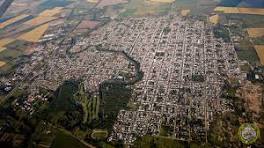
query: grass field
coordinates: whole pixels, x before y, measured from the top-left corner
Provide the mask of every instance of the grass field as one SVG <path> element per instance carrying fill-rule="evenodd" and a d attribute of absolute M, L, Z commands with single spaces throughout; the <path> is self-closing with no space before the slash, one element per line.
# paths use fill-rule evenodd
<path fill-rule="evenodd" d="M 210 22 L 214 24 L 218 24 L 220 20 L 220 19 L 219 15 L 214 15 L 210 17 L 209 20 Z"/>
<path fill-rule="evenodd" d="M 92 3 L 96 3 L 100 0 L 85 0 L 88 2 Z"/>
<path fill-rule="evenodd" d="M 141 137 L 137 139 L 134 143 L 133 148 L 154 148 L 152 147 L 159 148 L 184 148 L 185 146 L 184 144 L 171 138 L 160 136 L 143 136 L 145 137 Z"/>
<path fill-rule="evenodd" d="M 214 10 L 214 11 L 226 13 L 232 13 L 247 14 L 251 14 L 260 15 L 264 15 L 264 7 L 263 9 L 261 8 L 246 8 L 230 7 L 216 7 Z"/>
<path fill-rule="evenodd" d="M 39 25 L 50 21 L 53 20 L 57 19 L 55 18 L 57 17 L 50 17 L 42 16 L 38 16 L 34 18 L 24 23 L 24 24 L 28 25 L 33 26 Z"/>
<path fill-rule="evenodd" d="M 120 15 L 121 17 L 134 16 L 138 16 L 155 15 L 160 15 L 167 14 L 170 9 L 170 3 L 160 3 L 143 0 L 132 0 L 127 4 L 125 5 L 126 11 Z"/>
<path fill-rule="evenodd" d="M 95 7 L 102 8 L 106 6 L 109 6 L 114 5 L 126 3 L 129 1 L 126 0 L 101 0 L 100 3 Z"/>
<path fill-rule="evenodd" d="M 240 60 L 245 60 L 249 62 L 250 64 L 254 64 L 259 63 L 259 59 L 255 49 L 254 50 L 254 46 L 249 40 L 243 39 L 245 40 L 241 40 L 238 47 L 236 47 L 236 51 L 238 56 Z"/>
<path fill-rule="evenodd" d="M 54 7 L 56 8 L 46 10 L 40 13 L 39 16 L 47 17 L 51 17 L 56 15 L 62 12 L 63 7 Z"/>
<path fill-rule="evenodd" d="M 264 45 L 256 45 L 254 46 L 255 48 L 259 58 L 262 65 L 264 65 Z"/>
<path fill-rule="evenodd" d="M 190 12 L 190 10 L 188 9 L 183 9 L 185 10 L 181 10 L 181 15 L 183 16 L 187 16 Z"/>
<path fill-rule="evenodd" d="M 63 8 L 64 7 L 56 7 L 52 9 L 48 9 L 43 11 L 36 17 L 30 20 L 25 22 L 24 24 L 32 26 L 40 25 L 45 23 L 56 19 L 57 17 L 54 16 L 62 12 Z"/>
<path fill-rule="evenodd" d="M 67 134 L 62 131 L 58 131 L 58 133 L 57 133 L 55 138 L 52 143 L 51 148 L 86 148 L 89 147 L 85 145 L 78 140 L 72 136 Z"/>
<path fill-rule="evenodd" d="M 259 37 L 263 37 L 264 35 L 264 28 L 248 28 L 247 31 L 250 37 L 255 37 L 253 38 Z"/>
<path fill-rule="evenodd" d="M 6 39 L 1 39 L 0 42 L 0 48 L 2 48 L 11 43 L 15 41 L 15 39 L 9 38 L 4 38 Z"/>
<path fill-rule="evenodd" d="M 6 62 L 2 61 L 0 61 L 0 67 L 4 67 L 2 66 L 6 65 Z"/>
<path fill-rule="evenodd" d="M 150 2 L 154 2 L 167 3 L 171 3 L 175 1 L 176 0 L 149 0 Z"/>
<path fill-rule="evenodd" d="M 23 14 L 18 16 L 17 16 L 13 18 L 9 19 L 6 21 L 2 23 L 0 23 L 0 29 L 4 29 L 3 28 L 16 22 L 25 18 L 29 16 L 30 15 Z"/>
<path fill-rule="evenodd" d="M 0 47 L 0 52 L 4 51 L 5 50 L 7 49 L 4 47 Z"/>
<path fill-rule="evenodd" d="M 38 42 L 39 40 L 43 35 L 48 28 L 49 26 L 49 24 L 45 24 L 43 25 L 42 25 L 36 28 L 31 31 L 21 35 L 21 36 L 18 37 L 18 39 L 30 42 Z"/>
<path fill-rule="evenodd" d="M 94 130 L 91 135 L 91 136 L 93 139 L 102 140 L 107 138 L 108 136 L 108 132 L 105 130 Z"/>

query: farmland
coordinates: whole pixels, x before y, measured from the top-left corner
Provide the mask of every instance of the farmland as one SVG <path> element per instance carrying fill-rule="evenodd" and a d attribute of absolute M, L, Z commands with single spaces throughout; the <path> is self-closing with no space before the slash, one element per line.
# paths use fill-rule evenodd
<path fill-rule="evenodd" d="M 51 17 L 60 13 L 61 13 L 61 12 L 63 8 L 61 7 L 54 7 L 56 8 L 46 10 L 40 13 L 39 16 L 50 17 Z"/>
<path fill-rule="evenodd" d="M 97 6 L 98 8 L 102 8 L 106 6 L 109 6 L 119 4 L 127 3 L 129 1 L 123 0 L 101 0 L 99 4 Z"/>
<path fill-rule="evenodd" d="M 88 29 L 86 28 L 90 29 L 93 29 L 100 23 L 97 21 L 83 20 L 78 26 L 77 28 L 80 29 Z"/>
<path fill-rule="evenodd" d="M 78 148 L 76 147 L 81 148 L 86 148 L 87 146 L 82 143 L 74 137 L 62 131 L 59 131 L 56 136 L 53 143 L 52 142 L 51 148 L 57 148 L 66 147 L 70 147 L 74 148 L 74 147 Z"/>
<path fill-rule="evenodd" d="M 108 135 L 108 132 L 105 130 L 94 130 L 92 134 L 91 135 L 92 138 L 95 139 L 106 139 Z"/>
<path fill-rule="evenodd" d="M 210 17 L 209 20 L 210 22 L 214 24 L 218 24 L 220 20 L 220 19 L 219 15 L 214 15 Z"/>
<path fill-rule="evenodd" d="M 0 48 L 4 47 L 9 44 L 13 42 L 15 40 L 11 38 L 4 38 L 6 39 L 1 39 L 0 42 Z"/>
<path fill-rule="evenodd" d="M 5 50 L 7 49 L 4 47 L 0 47 L 0 52 L 4 51 Z"/>
<path fill-rule="evenodd" d="M 2 66 L 6 65 L 6 62 L 2 61 L 0 61 L 0 67 L 4 67 Z"/>
<path fill-rule="evenodd" d="M 155 15 L 162 15 L 167 13 L 170 9 L 170 3 L 158 3 L 149 1 L 137 0 L 132 0 L 134 1 L 129 1 L 129 3 L 125 5 L 126 11 L 120 15 L 123 16 L 138 16 Z"/>
<path fill-rule="evenodd" d="M 57 18 L 55 17 L 48 17 L 42 16 L 38 16 L 34 18 L 24 23 L 24 24 L 34 26 L 42 24 L 48 22 L 52 20 L 55 20 Z"/>
<path fill-rule="evenodd" d="M 249 37 L 255 37 L 253 38 L 260 37 L 264 36 L 264 28 L 248 28 L 247 31 L 249 35 Z"/>
<path fill-rule="evenodd" d="M 187 16 L 190 12 L 190 10 L 188 9 L 184 9 L 186 10 L 181 10 L 181 15 L 183 16 Z"/>
<path fill-rule="evenodd" d="M 63 8 L 61 7 L 56 7 L 52 9 L 48 9 L 44 11 L 43 11 L 36 17 L 24 23 L 24 24 L 33 26 L 40 25 L 42 24 L 56 19 L 57 17 L 54 16 L 60 13 L 61 13 Z"/>
<path fill-rule="evenodd" d="M 176 0 L 150 0 L 148 1 L 154 2 L 167 3 L 171 3 L 175 1 Z"/>
<path fill-rule="evenodd" d="M 264 65 L 264 45 L 256 45 L 254 46 L 257 52 L 259 58 L 262 65 Z"/>
<path fill-rule="evenodd" d="M 36 28 L 31 31 L 21 35 L 18 39 L 31 42 L 38 42 L 39 40 L 43 35 L 48 28 L 50 26 L 47 24 L 45 24 Z"/>
<path fill-rule="evenodd" d="M 241 14 L 251 14 L 260 15 L 264 15 L 264 9 L 260 8 L 246 8 L 230 7 L 216 7 L 214 10 L 214 11 L 219 12 L 234 14 L 236 13 Z"/>
<path fill-rule="evenodd" d="M 29 16 L 30 15 L 23 14 L 21 15 L 20 15 L 16 17 L 9 19 L 6 21 L 2 23 L 0 23 L 0 29 L 2 29 L 9 25 L 10 25 L 16 22 L 25 18 Z"/>
<path fill-rule="evenodd" d="M 88 0 L 86 1 L 92 3 L 96 3 L 100 0 Z"/>

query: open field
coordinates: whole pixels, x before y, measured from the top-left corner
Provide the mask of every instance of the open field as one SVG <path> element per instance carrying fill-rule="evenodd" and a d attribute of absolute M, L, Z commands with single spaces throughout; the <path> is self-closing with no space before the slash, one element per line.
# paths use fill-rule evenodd
<path fill-rule="evenodd" d="M 0 48 L 4 47 L 9 44 L 13 42 L 14 40 L 15 42 L 15 39 L 9 38 L 4 38 L 6 39 L 1 39 L 0 42 Z"/>
<path fill-rule="evenodd" d="M 214 15 L 210 17 L 209 20 L 210 22 L 214 24 L 218 24 L 220 20 L 220 19 L 219 15 Z"/>
<path fill-rule="evenodd" d="M 216 7 L 214 10 L 214 11 L 226 13 L 231 13 L 232 15 L 232 13 L 247 14 L 263 15 L 264 15 L 264 9 L 262 8 L 246 8 L 230 7 Z"/>
<path fill-rule="evenodd" d="M 56 135 L 55 139 L 54 139 L 52 144 L 51 147 L 52 148 L 67 148 L 65 147 L 74 148 L 85 148 L 89 147 L 85 145 L 76 139 L 72 136 L 63 132 L 64 131 L 59 131 Z"/>
<path fill-rule="evenodd" d="M 100 0 L 85 0 L 88 2 L 92 3 L 96 3 Z"/>
<path fill-rule="evenodd" d="M 25 18 L 29 16 L 30 15 L 23 14 L 21 15 L 20 15 L 16 17 L 9 19 L 6 21 L 2 23 L 0 23 L 0 29 L 1 29 L 16 22 Z"/>
<path fill-rule="evenodd" d="M 51 17 L 58 14 L 62 12 L 63 7 L 54 7 L 56 8 L 46 10 L 40 13 L 39 16 L 50 17 Z"/>
<path fill-rule="evenodd" d="M 259 58 L 262 65 L 264 65 L 264 45 L 256 45 L 254 46 L 255 48 Z"/>
<path fill-rule="evenodd" d="M 6 62 L 2 61 L 0 61 L 0 67 L 4 67 L 2 66 L 6 65 Z"/>
<path fill-rule="evenodd" d="M 183 9 L 185 10 L 181 10 L 181 15 L 183 16 L 187 16 L 190 12 L 190 10 L 188 9 Z"/>
<path fill-rule="evenodd" d="M 91 135 L 92 138 L 94 139 L 98 139 L 98 140 L 102 139 L 106 139 L 108 135 L 108 132 L 105 130 L 94 130 L 92 134 Z"/>
<path fill-rule="evenodd" d="M 55 17 L 50 17 L 42 16 L 38 16 L 34 18 L 24 23 L 24 24 L 34 26 L 42 24 L 48 22 L 52 20 L 55 20 L 57 18 Z"/>
<path fill-rule="evenodd" d="M 42 11 L 38 16 L 30 20 L 25 22 L 24 24 L 34 26 L 46 23 L 47 22 L 57 19 L 57 17 L 53 17 L 56 15 L 62 12 L 63 8 L 64 7 L 55 7 L 55 8 Z"/>
<path fill-rule="evenodd" d="M 7 49 L 4 47 L 0 47 L 0 52 L 4 51 L 5 50 Z"/>
<path fill-rule="evenodd" d="M 176 0 L 149 0 L 150 2 L 154 2 L 167 3 L 171 3 L 175 1 Z"/>
<path fill-rule="evenodd" d="M 97 21 L 83 20 L 78 26 L 77 28 L 80 29 L 93 29 L 100 23 Z"/>
<path fill-rule="evenodd" d="M 124 7 L 126 7 L 126 11 L 125 12 L 120 15 L 124 17 L 129 16 L 138 16 L 155 15 L 159 15 L 166 14 L 170 9 L 170 3 L 159 3 L 147 1 L 141 0 L 131 0 L 133 1 L 129 1 L 129 3 Z"/>
<path fill-rule="evenodd" d="M 247 31 L 250 37 L 255 37 L 253 38 L 260 37 L 264 36 L 264 28 L 248 28 Z"/>
<path fill-rule="evenodd" d="M 42 25 L 36 28 L 31 31 L 21 35 L 21 36 L 18 37 L 18 39 L 31 42 L 38 42 L 39 40 L 43 35 L 48 28 L 49 26 L 49 24 L 45 24 L 43 25 Z"/>
<path fill-rule="evenodd" d="M 129 1 L 125 0 L 101 0 L 99 4 L 97 6 L 98 8 L 102 8 L 106 6 L 109 6 L 119 4 L 127 3 Z"/>
<path fill-rule="evenodd" d="M 152 148 L 154 144 L 156 146 L 154 147 L 161 148 L 183 148 L 187 146 L 183 146 L 185 145 L 179 141 L 176 140 L 172 138 L 163 136 L 144 136 L 139 138 L 134 142 L 134 147 L 137 148 L 135 147 L 148 148 Z"/>

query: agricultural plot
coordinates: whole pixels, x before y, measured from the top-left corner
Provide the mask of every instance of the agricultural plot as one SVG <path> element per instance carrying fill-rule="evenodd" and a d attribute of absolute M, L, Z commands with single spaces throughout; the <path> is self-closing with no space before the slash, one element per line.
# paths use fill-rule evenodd
<path fill-rule="evenodd" d="M 11 43 L 15 41 L 15 39 L 9 38 L 4 38 L 6 39 L 1 39 L 0 42 L 0 48 L 2 48 Z"/>
<path fill-rule="evenodd" d="M 41 16 L 37 16 L 37 17 L 26 22 L 23 24 L 34 26 L 41 25 L 42 24 L 56 19 L 56 17 L 49 17 Z"/>
<path fill-rule="evenodd" d="M 92 3 L 96 3 L 100 1 L 98 0 L 86 0 L 86 1 Z"/>
<path fill-rule="evenodd" d="M 181 15 L 183 16 L 187 16 L 190 12 L 190 10 L 188 9 L 183 9 L 185 10 L 181 10 Z"/>
<path fill-rule="evenodd" d="M 214 15 L 210 17 L 209 20 L 210 22 L 214 24 L 218 24 L 220 20 L 220 16 L 218 15 Z"/>
<path fill-rule="evenodd" d="M 107 138 L 108 134 L 109 133 L 105 130 L 94 130 L 91 135 L 91 136 L 93 139 L 102 140 Z"/>
<path fill-rule="evenodd" d="M 0 24 L 0 29 L 2 29 L 9 25 L 10 25 L 20 20 L 24 19 L 30 15 L 23 14 L 21 15 L 20 15 L 16 17 L 9 19 L 1 23 Z"/>
<path fill-rule="evenodd" d="M 21 36 L 18 37 L 18 39 L 30 42 L 38 42 L 39 40 L 43 35 L 48 28 L 49 26 L 49 24 L 45 24 L 43 25 L 42 25 L 36 28 L 31 31 L 21 35 Z"/>
<path fill-rule="evenodd" d="M 253 46 L 255 47 L 257 53 L 260 60 L 260 62 L 263 66 L 264 64 L 264 45 L 257 45 Z"/>
<path fill-rule="evenodd" d="M 61 7 L 54 7 L 56 8 L 46 10 L 42 12 L 36 17 L 24 23 L 24 24 L 34 26 L 40 25 L 56 19 L 58 18 L 54 16 L 62 12 L 63 8 Z"/>
<path fill-rule="evenodd" d="M 61 7 L 54 7 L 56 8 L 46 10 L 40 13 L 39 16 L 47 17 L 51 17 L 56 15 L 62 12 L 63 8 Z"/>
<path fill-rule="evenodd" d="M 99 4 L 97 6 L 98 8 L 102 8 L 106 6 L 116 5 L 119 4 L 123 4 L 129 2 L 126 0 L 101 0 Z"/>
<path fill-rule="evenodd" d="M 87 109 L 86 107 L 87 111 L 87 114 L 86 121 L 84 119 L 85 123 L 87 121 L 87 122 L 91 122 L 93 119 L 97 119 L 98 117 L 99 105 L 100 101 L 99 103 L 99 98 L 93 97 L 95 98 L 91 98 L 89 103 L 87 105 Z"/>
<path fill-rule="evenodd" d="M 126 11 L 120 15 L 125 17 L 128 16 L 138 16 L 155 15 L 160 15 L 165 14 L 169 11 L 171 7 L 170 8 L 170 3 L 158 3 L 149 1 L 137 0 L 132 0 L 134 1 L 129 1 L 129 2 L 126 6 Z"/>
<path fill-rule="evenodd" d="M 6 62 L 2 61 L 0 61 L 0 67 L 4 67 L 2 66 L 6 65 Z"/>
<path fill-rule="evenodd" d="M 38 5 L 38 10 L 42 10 L 51 9 L 57 7 L 64 7 L 74 2 L 75 1 L 77 0 L 45 0 L 45 1 Z"/>
<path fill-rule="evenodd" d="M 217 5 L 218 3 L 216 1 L 210 0 L 176 0 L 173 2 L 174 8 L 175 10 L 180 11 L 184 9 L 189 9 L 191 11 L 191 15 L 197 15 L 208 14 L 212 13 L 214 9 Z"/>
<path fill-rule="evenodd" d="M 252 38 L 260 37 L 264 36 L 264 28 L 248 28 L 247 30 L 249 37 L 254 37 Z"/>
<path fill-rule="evenodd" d="M 71 148 L 87 148 L 88 146 L 82 143 L 77 139 L 71 135 L 67 133 L 62 131 L 58 131 L 58 133 L 56 135 L 55 140 L 54 138 L 52 145 L 51 143 L 51 148 L 68 148 L 66 147 Z"/>
<path fill-rule="evenodd" d="M 175 1 L 176 0 L 149 0 L 150 2 L 154 2 L 167 3 L 171 3 Z"/>
<path fill-rule="evenodd" d="M 93 29 L 100 23 L 97 21 L 83 20 L 78 26 L 77 28 L 80 29 Z"/>
<path fill-rule="evenodd" d="M 246 8 L 230 7 L 216 7 L 214 10 L 214 11 L 219 12 L 234 14 L 236 13 L 241 14 L 249 14 L 260 15 L 264 15 L 264 9 L 262 8 Z"/>
<path fill-rule="evenodd" d="M 7 49 L 4 47 L 0 47 L 0 52 L 4 51 L 5 50 Z"/>

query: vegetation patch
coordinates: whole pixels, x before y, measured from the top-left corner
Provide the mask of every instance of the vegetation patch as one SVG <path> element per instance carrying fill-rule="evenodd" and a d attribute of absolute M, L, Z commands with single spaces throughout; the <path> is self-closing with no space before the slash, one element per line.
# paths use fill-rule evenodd
<path fill-rule="evenodd" d="M 247 31 L 249 35 L 249 37 L 255 37 L 253 38 L 260 37 L 264 36 L 264 28 L 248 28 Z"/>
<path fill-rule="evenodd" d="M 52 148 L 85 148 L 89 147 L 85 145 L 78 140 L 74 137 L 62 131 L 59 131 L 56 135 L 55 139 L 54 139 L 52 144 L 51 147 Z"/>
<path fill-rule="evenodd" d="M 49 26 L 49 24 L 45 24 L 43 25 L 42 25 L 36 28 L 31 31 L 21 35 L 21 36 L 18 37 L 18 39 L 30 42 L 38 42 L 39 40 L 43 35 L 48 28 Z"/>
<path fill-rule="evenodd" d="M 218 15 L 214 15 L 210 17 L 209 16 L 209 21 L 214 24 L 218 24 L 220 20 L 220 16 Z"/>
<path fill-rule="evenodd" d="M 108 136 L 108 131 L 104 130 L 100 130 L 96 129 L 95 131 L 94 129 L 91 135 L 92 138 L 96 140 L 103 140 L 107 138 Z"/>
<path fill-rule="evenodd" d="M 171 138 L 163 137 L 156 136 L 158 137 L 150 136 L 145 136 L 138 138 L 134 143 L 133 148 L 176 148 L 174 147 L 179 148 L 183 148 L 187 145 Z"/>
<path fill-rule="evenodd" d="M 259 63 L 259 59 L 257 54 L 254 48 L 254 47 L 250 41 L 246 39 L 242 40 L 241 40 L 238 46 L 235 46 L 235 49 L 240 60 L 244 60 L 248 61 L 252 66 L 253 63 L 253 65 L 257 63 Z"/>
<path fill-rule="evenodd" d="M 226 13 L 232 13 L 247 14 L 253 14 L 260 15 L 264 15 L 264 9 L 260 8 L 248 8 L 232 7 L 216 7 L 214 10 L 214 11 Z"/>
<path fill-rule="evenodd" d="M 221 25 L 218 25 L 213 28 L 213 32 L 216 38 L 221 38 L 226 42 L 230 42 L 230 38 L 228 29 L 225 27 Z"/>
<path fill-rule="evenodd" d="M 10 25 L 16 22 L 25 18 L 29 16 L 30 15 L 23 14 L 18 16 L 17 16 L 13 18 L 7 20 L 1 23 L 0 24 L 0 29 L 2 29 L 9 25 Z"/>
<path fill-rule="evenodd" d="M 263 66 L 264 64 L 264 45 L 256 45 L 254 46 L 257 52 L 258 56 L 260 60 L 260 62 Z"/>

